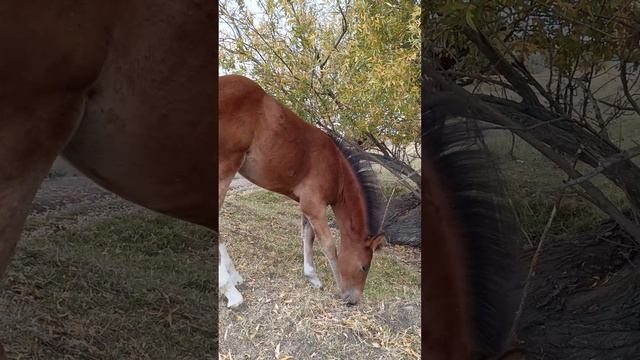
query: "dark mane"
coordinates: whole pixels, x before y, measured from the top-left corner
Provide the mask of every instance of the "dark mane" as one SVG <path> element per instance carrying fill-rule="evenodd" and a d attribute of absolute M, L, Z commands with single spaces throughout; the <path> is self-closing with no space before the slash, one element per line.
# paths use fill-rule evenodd
<path fill-rule="evenodd" d="M 367 212 L 367 226 L 369 235 L 375 235 L 381 231 L 382 213 L 382 203 L 383 197 L 378 182 L 377 178 L 371 166 L 370 161 L 366 159 L 364 154 L 360 151 L 351 147 L 347 142 L 337 137 L 331 136 L 335 144 L 345 157 L 350 165 L 356 176 L 356 177 L 362 188 L 364 195 Z"/>
<path fill-rule="evenodd" d="M 503 191 L 502 181 L 494 162 L 487 149 L 478 130 L 478 123 L 459 120 L 439 121 L 430 119 L 427 121 L 423 120 L 423 147 L 427 150 L 424 154 L 431 154 L 434 169 L 443 180 L 443 185 L 449 193 L 452 203 L 452 208 L 460 226 L 459 231 L 462 236 L 462 244 L 465 257 L 463 261 L 468 279 L 466 286 L 469 290 L 468 304 L 473 324 L 472 328 L 476 346 L 484 353 L 495 354 L 500 352 L 505 345 L 517 305 L 515 289 L 518 285 L 519 276 L 515 266 L 515 248 L 519 234 L 513 213 Z"/>

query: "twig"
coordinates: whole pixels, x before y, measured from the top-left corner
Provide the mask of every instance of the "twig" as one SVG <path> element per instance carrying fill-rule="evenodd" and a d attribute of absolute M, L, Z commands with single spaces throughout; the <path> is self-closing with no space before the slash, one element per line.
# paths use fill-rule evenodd
<path fill-rule="evenodd" d="M 535 252 L 530 263 L 527 277 L 524 285 L 520 302 L 512 323 L 512 327 L 510 333 L 513 339 L 515 339 L 516 329 L 523 310 L 531 280 L 535 274 L 535 269 L 547 234 L 555 218 L 557 212 L 557 208 L 559 207 L 564 196 L 564 191 L 558 198 L 552 209 L 550 216 L 541 235 Z"/>
<path fill-rule="evenodd" d="M 509 203 L 511 210 L 515 220 L 516 220 L 517 224 L 527 241 L 530 248 L 534 246 L 530 236 L 529 235 L 524 229 L 522 223 L 511 198 L 512 197 L 508 197 L 507 199 Z"/>
<path fill-rule="evenodd" d="M 606 123 L 604 119 L 600 108 L 597 100 L 589 88 L 582 79 L 574 78 L 575 82 L 581 87 L 584 93 L 591 102 L 592 107 L 594 111 L 596 118 L 601 126 L 606 129 Z"/>
<path fill-rule="evenodd" d="M 449 70 L 441 72 L 442 74 L 462 77 L 466 77 L 483 82 L 491 84 L 496 85 L 515 91 L 514 87 L 510 84 L 499 80 L 496 80 L 490 77 L 477 74 L 470 74 L 458 71 Z"/>
<path fill-rule="evenodd" d="M 608 158 L 604 160 L 596 167 L 591 171 L 577 178 L 571 180 L 562 185 L 562 187 L 569 187 L 577 185 L 590 179 L 601 173 L 613 165 L 622 161 L 627 160 L 640 155 L 640 146 L 637 146 L 630 149 L 623 151 Z"/>
<path fill-rule="evenodd" d="M 633 107 L 629 106 L 624 106 L 619 104 L 615 104 L 602 99 L 598 99 L 598 103 L 599 102 L 610 107 L 615 108 L 622 111 L 635 111 L 635 109 Z"/>
<path fill-rule="evenodd" d="M 623 91 L 629 103 L 636 113 L 640 114 L 640 106 L 633 97 L 629 88 L 627 73 L 627 60 L 625 59 L 620 62 L 620 74 L 621 82 L 623 87 Z"/>
<path fill-rule="evenodd" d="M 390 202 L 393 198 L 393 196 L 397 187 L 394 187 L 390 196 L 387 202 L 380 225 L 380 226 L 377 232 L 379 233 L 381 232 L 383 228 L 384 222 L 386 218 L 388 207 L 389 209 Z"/>
<path fill-rule="evenodd" d="M 538 123 L 530 126 L 524 127 L 507 127 L 503 126 L 487 127 L 483 128 L 483 130 L 500 130 L 521 131 L 528 131 L 536 129 L 540 127 L 552 124 L 557 122 L 564 121 L 571 121 L 571 119 L 565 116 L 561 116 L 556 118 Z"/>
<path fill-rule="evenodd" d="M 345 13 L 341 6 L 339 2 L 337 4 L 341 17 L 341 33 L 336 41 L 333 46 L 333 51 L 328 54 L 324 60 L 319 66 L 320 70 L 324 68 L 329 60 L 333 52 L 337 51 L 338 47 L 347 33 L 349 28 Z"/>

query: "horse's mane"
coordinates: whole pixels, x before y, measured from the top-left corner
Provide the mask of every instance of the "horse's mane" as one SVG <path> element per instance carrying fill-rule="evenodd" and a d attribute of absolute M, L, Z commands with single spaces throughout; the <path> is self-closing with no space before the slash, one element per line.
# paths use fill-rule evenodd
<path fill-rule="evenodd" d="M 382 204 L 383 196 L 376 175 L 373 170 L 370 162 L 362 152 L 353 148 L 344 140 L 336 136 L 331 136 L 334 142 L 349 164 L 362 188 L 364 195 L 367 212 L 367 224 L 369 235 L 375 235 L 381 231 L 382 226 Z"/>
<path fill-rule="evenodd" d="M 502 350 L 508 337 L 516 306 L 515 291 L 519 272 L 514 272 L 516 258 L 514 251 L 519 230 L 515 226 L 515 217 L 505 197 L 501 179 L 494 162 L 482 140 L 477 124 L 460 120 L 451 121 L 435 120 L 423 122 L 423 146 L 427 149 L 425 153 L 434 156 L 431 160 L 439 178 L 443 180 L 441 185 L 448 191 L 453 213 L 458 221 L 458 232 L 462 237 L 464 257 L 461 262 L 468 279 L 466 286 L 470 298 L 466 300 L 472 321 L 471 327 L 476 345 L 483 353 L 495 354 Z"/>

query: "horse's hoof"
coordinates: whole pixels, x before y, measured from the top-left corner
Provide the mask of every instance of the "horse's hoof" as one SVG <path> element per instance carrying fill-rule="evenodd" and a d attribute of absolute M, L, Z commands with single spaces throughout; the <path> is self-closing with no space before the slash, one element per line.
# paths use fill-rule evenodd
<path fill-rule="evenodd" d="M 228 308 L 234 309 L 238 307 L 243 303 L 243 299 L 242 298 L 237 301 L 232 301 L 230 300 L 227 305 Z"/>
<path fill-rule="evenodd" d="M 236 308 L 242 304 L 243 302 L 243 297 L 241 293 L 236 290 L 237 291 L 232 291 L 232 294 L 231 294 L 227 297 L 228 301 L 227 307 L 230 308 Z"/>
<path fill-rule="evenodd" d="M 321 289 L 323 286 L 322 282 L 317 278 L 309 278 L 310 283 L 312 287 L 317 289 Z"/>

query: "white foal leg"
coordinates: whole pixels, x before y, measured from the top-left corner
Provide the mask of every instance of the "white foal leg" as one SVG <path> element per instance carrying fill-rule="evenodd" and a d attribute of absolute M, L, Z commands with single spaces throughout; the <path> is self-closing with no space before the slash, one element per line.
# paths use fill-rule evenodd
<path fill-rule="evenodd" d="M 241 275 L 237 272 L 224 244 L 220 243 L 219 246 L 219 252 L 221 257 L 221 261 L 224 267 L 225 266 L 227 270 L 233 285 L 239 285 L 243 283 L 243 279 Z"/>
<path fill-rule="evenodd" d="M 224 294 L 228 301 L 227 307 L 234 308 L 238 306 L 243 303 L 243 298 L 240 292 L 236 288 L 231 279 L 231 277 L 225 265 L 222 260 L 223 258 L 222 254 L 220 254 L 219 271 L 219 291 Z"/>
<path fill-rule="evenodd" d="M 231 281 L 228 273 L 226 268 L 221 264 L 219 264 L 219 291 L 224 294 L 228 301 L 227 307 L 234 308 L 238 306 L 243 303 L 243 298 L 241 294 L 235 287 Z"/>
<path fill-rule="evenodd" d="M 310 223 L 303 214 L 302 217 L 302 235 L 303 247 L 304 269 L 304 274 L 308 279 L 314 288 L 322 288 L 322 283 L 317 275 L 313 260 L 313 253 L 312 249 L 315 236 L 314 231 Z"/>

